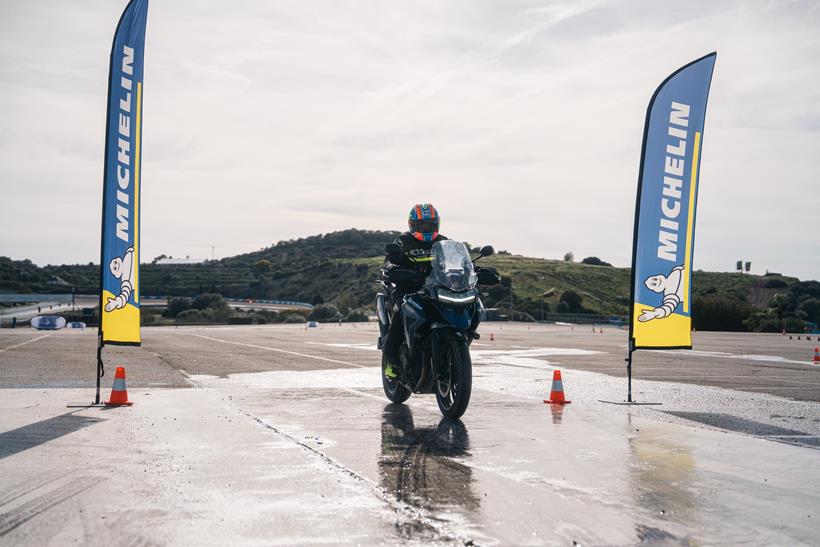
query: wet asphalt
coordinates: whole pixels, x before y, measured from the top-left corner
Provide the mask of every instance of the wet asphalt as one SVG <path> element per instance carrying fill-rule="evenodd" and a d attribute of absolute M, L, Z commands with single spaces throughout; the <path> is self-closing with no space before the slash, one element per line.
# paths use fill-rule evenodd
<path fill-rule="evenodd" d="M 143 328 L 143 347 L 137 349 L 110 346 L 105 349 L 106 363 L 130 366 L 130 384 L 151 387 L 184 387 L 188 384 L 178 372 L 223 376 L 240 373 L 279 370 L 310 370 L 379 365 L 379 354 L 351 350 L 350 346 L 375 346 L 376 328 L 373 324 L 346 324 L 342 326 L 324 325 L 317 329 L 293 326 Z M 812 364 L 813 350 L 820 345 L 815 335 L 809 340 L 774 334 L 696 332 L 694 336 L 694 350 L 660 351 L 637 350 L 633 359 L 633 378 L 711 386 L 756 393 L 765 393 L 796 400 L 820 402 L 820 366 Z M 94 384 L 95 329 L 56 332 L 2 329 L 0 333 L 0 387 L 85 387 Z M 573 327 L 496 323 L 485 323 L 481 328 L 482 339 L 474 343 L 473 349 L 512 352 L 542 347 L 580 349 L 598 352 L 594 355 L 555 355 L 550 358 L 551 365 L 622 377 L 626 375 L 626 335 L 624 330 L 608 327 L 577 326 Z M 41 339 L 13 353 L 2 351 L 6 347 L 36 339 Z"/>
<path fill-rule="evenodd" d="M 93 397 L 95 331 L 42 333 L 25 329 L 0 331 L 0 492 L 0 544 L 84 543 L 177 544 L 271 543 L 612 545 L 717 543 L 813 544 L 820 535 L 820 404 L 820 366 L 811 365 L 811 343 L 777 335 L 696 333 L 694 352 L 638 352 L 635 357 L 635 397 L 660 406 L 627 407 L 599 402 L 624 400 L 625 332 L 605 327 L 602 333 L 579 327 L 486 324 L 472 349 L 475 375 L 472 405 L 461 420 L 442 421 L 432 395 L 415 395 L 404 405 L 391 405 L 380 391 L 374 325 L 282 326 L 144 329 L 142 348 L 105 348 L 106 364 L 126 366 L 132 407 L 119 409 L 68 409 L 65 404 Z M 570 405 L 560 407 L 543 404 L 553 368 L 562 368 Z M 112 374 L 103 381 L 107 395 Z"/>

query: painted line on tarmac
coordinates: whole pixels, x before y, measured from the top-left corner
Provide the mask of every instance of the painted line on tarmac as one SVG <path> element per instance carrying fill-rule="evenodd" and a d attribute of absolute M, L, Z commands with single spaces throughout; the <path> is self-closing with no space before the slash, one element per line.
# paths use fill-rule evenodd
<path fill-rule="evenodd" d="M 191 333 L 191 336 L 195 336 L 201 338 L 222 343 L 248 347 L 252 348 L 281 353 L 313 359 L 356 367 L 361 368 L 373 368 L 368 366 L 319 356 L 284 350 L 277 348 L 224 340 L 203 335 Z"/>
<path fill-rule="evenodd" d="M 379 396 L 364 392 L 355 389 L 349 388 L 341 388 L 342 390 L 353 394 L 370 398 L 377 400 L 384 403 L 386 399 L 385 396 Z"/>
<path fill-rule="evenodd" d="M 32 343 L 48 337 L 52 334 L 45 334 L 35 338 L 4 348 L 0 348 L 0 353 L 1 353 Z"/>
<path fill-rule="evenodd" d="M 811 390 L 820 391 L 820 387 L 767 387 L 751 387 L 733 388 L 729 388 L 738 391 L 780 391 L 803 390 Z M 802 402 L 812 402 L 810 401 L 799 401 Z"/>

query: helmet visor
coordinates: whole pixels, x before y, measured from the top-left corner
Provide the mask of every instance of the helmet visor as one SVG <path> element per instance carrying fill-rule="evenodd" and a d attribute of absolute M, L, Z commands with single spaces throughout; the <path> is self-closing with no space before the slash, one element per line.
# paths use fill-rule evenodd
<path fill-rule="evenodd" d="M 430 219 L 426 220 L 411 220 L 409 224 L 410 224 L 411 231 L 415 232 L 426 233 L 433 233 L 438 231 L 439 227 L 439 223 L 438 219 Z"/>

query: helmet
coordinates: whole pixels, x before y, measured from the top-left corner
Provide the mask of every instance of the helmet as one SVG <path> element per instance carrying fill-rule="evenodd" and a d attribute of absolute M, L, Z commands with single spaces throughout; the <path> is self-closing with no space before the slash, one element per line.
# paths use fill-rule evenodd
<path fill-rule="evenodd" d="M 408 222 L 410 232 L 417 240 L 424 241 L 433 241 L 438 235 L 440 223 L 440 217 L 435 207 L 431 204 L 423 203 L 425 204 L 417 204 L 410 210 Z"/>

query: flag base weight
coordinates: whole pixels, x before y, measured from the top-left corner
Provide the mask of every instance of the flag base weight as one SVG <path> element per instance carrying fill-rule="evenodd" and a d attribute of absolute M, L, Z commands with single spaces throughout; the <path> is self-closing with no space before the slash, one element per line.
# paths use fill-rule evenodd
<path fill-rule="evenodd" d="M 89 403 L 71 402 L 66 405 L 67 408 L 84 408 L 101 407 L 105 407 L 106 405 L 102 403 Z"/>

